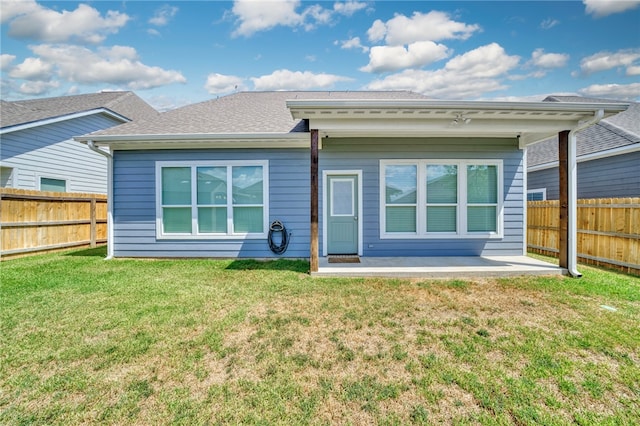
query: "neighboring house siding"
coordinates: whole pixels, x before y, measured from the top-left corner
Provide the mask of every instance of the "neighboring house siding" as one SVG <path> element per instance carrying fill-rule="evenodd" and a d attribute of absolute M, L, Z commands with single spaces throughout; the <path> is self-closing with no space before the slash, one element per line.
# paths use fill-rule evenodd
<path fill-rule="evenodd" d="M 430 256 L 521 255 L 523 248 L 523 191 L 522 154 L 514 140 L 441 140 L 407 139 L 390 141 L 383 139 L 340 140 L 324 139 L 319 161 L 320 194 L 322 194 L 322 171 L 327 170 L 363 170 L 364 256 Z M 114 157 L 114 253 L 116 257 L 276 257 L 269 249 L 266 240 L 214 240 L 165 240 L 156 238 L 156 224 L 155 177 L 157 161 L 186 161 L 269 160 L 269 221 L 280 219 L 292 234 L 290 245 L 283 257 L 309 257 L 310 217 L 309 151 L 305 149 L 289 150 L 225 150 L 200 150 L 116 151 Z M 379 216 L 379 168 L 381 159 L 415 159 L 486 159 L 503 161 L 504 181 L 504 237 L 499 239 L 380 239 Z M 320 241 L 322 241 L 322 200 L 320 196 Z"/>
<path fill-rule="evenodd" d="M 578 191 L 577 195 L 579 199 L 623 197 L 640 197 L 640 151 L 636 152 L 578 163 L 577 169 L 578 183 Z M 528 173 L 528 188 L 547 188 L 547 199 L 554 200 L 559 199 L 559 186 L 558 167 Z"/>
<path fill-rule="evenodd" d="M 119 257 L 249 257 L 261 258 L 278 256 L 269 251 L 267 239 L 185 240 L 157 240 L 156 235 L 155 172 L 156 161 L 213 161 L 236 160 L 269 160 L 269 222 L 280 219 L 292 235 L 289 246 L 284 257 L 309 258 L 309 241 L 310 237 L 309 220 L 310 193 L 309 174 L 309 151 L 304 149 L 288 150 L 201 150 L 179 151 L 172 150 L 152 151 L 116 151 L 114 155 L 114 256 Z"/>
<path fill-rule="evenodd" d="M 355 170 L 359 169 L 363 171 L 363 234 L 363 256 L 466 256 L 489 255 L 521 255 L 523 250 L 523 186 L 522 151 L 518 150 L 516 140 L 494 139 L 399 139 L 391 141 L 387 139 L 376 139 L 344 140 L 331 138 L 324 140 L 319 162 L 321 177 L 323 170 Z M 451 238 L 433 239 L 380 239 L 379 168 L 381 159 L 474 159 L 503 160 L 504 184 L 504 237 L 499 239 L 479 239 Z M 322 230 L 320 225 L 320 253 L 322 253 Z M 322 200 L 320 200 L 320 224 L 322 224 Z"/>
<path fill-rule="evenodd" d="M 120 124 L 122 122 L 106 116 L 97 114 L 6 133 L 1 136 L 2 140 L 1 159 L 3 167 L 9 167 L 13 169 L 11 186 L 15 188 L 38 190 L 40 177 L 66 180 L 67 192 L 107 193 L 107 165 L 106 158 L 92 151 L 85 145 L 70 139 L 73 137 Z"/>

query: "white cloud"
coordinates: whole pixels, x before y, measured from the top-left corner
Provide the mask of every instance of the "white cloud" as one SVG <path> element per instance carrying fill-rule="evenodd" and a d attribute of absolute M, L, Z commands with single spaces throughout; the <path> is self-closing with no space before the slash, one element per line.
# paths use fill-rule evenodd
<path fill-rule="evenodd" d="M 293 27 L 291 28 L 301 27 L 308 31 L 313 29 L 320 25 L 328 25 L 332 24 L 336 15 L 350 16 L 354 13 L 366 7 L 365 3 L 355 1 L 337 2 L 333 5 L 333 9 L 324 8 L 319 4 L 312 5 L 305 8 L 300 12 L 296 10 L 302 5 L 300 0 L 257 1 L 253 0 L 235 0 L 231 13 L 237 18 L 238 26 L 232 35 L 248 37 L 259 31 L 266 31 L 278 26 Z"/>
<path fill-rule="evenodd" d="M 225 75 L 217 73 L 212 73 L 208 75 L 204 88 L 211 94 L 215 95 L 231 93 L 232 92 L 245 90 L 244 80 L 240 77 L 229 75 Z"/>
<path fill-rule="evenodd" d="M 110 34 L 117 33 L 130 19 L 128 15 L 115 11 L 109 11 L 102 17 L 99 11 L 85 4 L 79 4 L 75 10 L 71 11 L 64 10 L 60 12 L 30 2 L 22 7 L 17 7 L 11 2 L 7 3 L 11 5 L 6 20 L 10 21 L 8 34 L 12 37 L 30 39 L 51 43 L 74 41 L 86 43 L 100 43 Z M 3 0 L 2 9 L 6 6 Z M 4 14 L 1 19 L 5 20 Z"/>
<path fill-rule="evenodd" d="M 300 4 L 299 0 L 289 0 L 270 2 L 257 2 L 249 0 L 235 0 L 232 11 L 238 18 L 240 24 L 233 34 L 236 36 L 249 36 L 257 32 L 270 29 L 279 25 L 286 26 L 296 26 L 302 24 L 302 16 L 297 13 L 296 9 Z"/>
<path fill-rule="evenodd" d="M 633 76 L 640 75 L 640 66 L 629 66 L 626 70 L 626 75 L 629 76 Z"/>
<path fill-rule="evenodd" d="M 419 68 L 423 66 L 445 58 L 449 56 L 449 51 L 447 47 L 441 44 L 437 44 L 431 41 L 420 41 L 409 44 L 407 48 L 400 46 L 375 46 L 371 48 L 369 54 L 370 60 L 367 66 L 360 68 L 361 71 L 378 73 L 383 72 L 394 71 L 406 68 Z"/>
<path fill-rule="evenodd" d="M 640 49 L 630 49 L 626 50 L 621 50 L 617 52 L 611 52 L 603 51 L 582 59 L 580 65 L 582 72 L 587 75 L 616 68 L 631 68 L 632 70 L 639 64 L 635 63 L 640 60 Z"/>
<path fill-rule="evenodd" d="M 607 16 L 613 14 L 623 12 L 635 8 L 640 4 L 640 0 L 583 0 L 583 3 L 586 7 L 586 13 L 592 15 L 597 18 Z"/>
<path fill-rule="evenodd" d="M 374 42 L 378 42 L 383 40 L 387 32 L 387 28 L 385 23 L 379 19 L 378 19 L 373 22 L 371 27 L 367 30 L 367 34 L 370 41 Z"/>
<path fill-rule="evenodd" d="M 367 32 L 370 41 L 377 42 L 384 39 L 388 45 L 403 45 L 418 41 L 438 41 L 448 39 L 467 39 L 475 32 L 479 31 L 480 27 L 476 24 L 470 25 L 452 20 L 446 12 L 432 11 L 426 14 L 415 11 L 411 18 L 399 14 L 385 23 L 380 20 L 376 20 L 372 25 Z"/>
<path fill-rule="evenodd" d="M 52 76 L 53 65 L 51 63 L 47 63 L 38 58 L 26 58 L 22 63 L 17 65 L 10 71 L 9 76 L 13 78 L 35 81 L 49 81 Z"/>
<path fill-rule="evenodd" d="M 160 37 L 161 35 L 161 34 L 158 30 L 153 28 L 149 28 L 148 30 L 147 28 L 147 34 L 148 34 L 154 37 Z"/>
<path fill-rule="evenodd" d="M 15 55 L 5 54 L 0 54 L 0 69 L 1 71 L 5 71 L 9 69 L 11 65 L 11 63 L 15 60 L 16 56 Z"/>
<path fill-rule="evenodd" d="M 21 84 L 18 90 L 21 94 L 33 96 L 37 96 L 45 94 L 51 90 L 59 87 L 60 83 L 57 81 L 29 81 Z"/>
<path fill-rule="evenodd" d="M 168 5 L 164 5 L 157 9 L 154 14 L 152 18 L 149 19 L 149 24 L 157 26 L 163 26 L 167 25 L 172 18 L 176 15 L 179 9 L 177 7 Z"/>
<path fill-rule="evenodd" d="M 41 7 L 33 0 L 3 0 L 0 9 L 0 23 L 4 23 L 8 21 L 17 16 L 23 15 L 31 12 Z"/>
<path fill-rule="evenodd" d="M 367 88 L 373 90 L 411 90 L 422 93 L 435 98 L 452 99 L 468 99 L 477 98 L 487 93 L 506 88 L 501 80 L 518 65 L 520 57 L 507 55 L 500 45 L 492 43 L 455 57 L 448 61 L 444 68 L 435 71 L 417 70 L 407 70 L 370 83 Z"/>
<path fill-rule="evenodd" d="M 355 13 L 367 7 L 367 3 L 353 0 L 349 0 L 345 2 L 338 2 L 334 3 L 333 10 L 337 13 L 347 16 L 351 16 Z"/>
<path fill-rule="evenodd" d="M 318 74 L 307 71 L 302 72 L 298 71 L 292 71 L 284 69 L 274 71 L 272 74 L 251 78 L 254 84 L 255 90 L 298 90 L 321 89 L 330 88 L 339 82 L 353 81 L 347 77 L 330 74 L 320 73 Z"/>
<path fill-rule="evenodd" d="M 598 85 L 598 84 L 589 86 L 578 91 L 581 95 L 591 97 L 599 97 L 615 99 L 636 101 L 640 99 L 640 83 L 632 83 L 630 84 L 608 84 Z"/>
<path fill-rule="evenodd" d="M 320 5 L 313 5 L 304 10 L 302 14 L 302 19 L 304 23 L 304 29 L 308 31 L 313 30 L 319 24 L 326 25 L 332 23 L 333 12 L 330 10 L 322 8 Z M 311 17 L 311 20 L 307 20 L 307 17 Z"/>
<path fill-rule="evenodd" d="M 547 18 L 540 23 L 540 28 L 547 30 L 552 28 L 560 24 L 560 21 L 556 19 L 552 18 Z"/>
<path fill-rule="evenodd" d="M 361 49 L 363 53 L 369 51 L 369 47 L 361 44 L 361 41 L 359 37 L 355 37 L 348 40 L 344 41 L 340 44 L 341 49 Z"/>
<path fill-rule="evenodd" d="M 453 58 L 446 64 L 445 69 L 449 71 L 459 73 L 470 77 L 489 78 L 493 78 L 504 74 L 516 67 L 520 59 L 519 56 L 509 56 L 499 44 L 494 43 L 480 47 Z"/>
<path fill-rule="evenodd" d="M 59 77 L 73 83 L 88 84 L 111 84 L 126 87 L 133 90 L 147 89 L 177 83 L 186 83 L 185 77 L 179 72 L 146 65 L 140 62 L 135 48 L 124 46 L 114 46 L 110 48 L 100 48 L 95 52 L 84 47 L 67 45 L 46 45 L 31 46 L 31 50 L 45 62 L 55 65 L 56 72 Z"/>
<path fill-rule="evenodd" d="M 570 57 L 568 54 L 554 53 L 545 53 L 543 48 L 537 48 L 532 54 L 531 60 L 530 62 L 533 66 L 546 69 L 556 68 L 560 68 L 566 66 Z"/>

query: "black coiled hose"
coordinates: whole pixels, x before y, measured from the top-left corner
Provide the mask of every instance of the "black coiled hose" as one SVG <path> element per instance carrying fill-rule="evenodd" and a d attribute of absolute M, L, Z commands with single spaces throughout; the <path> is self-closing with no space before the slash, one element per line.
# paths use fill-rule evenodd
<path fill-rule="evenodd" d="M 287 232 L 286 228 L 282 222 L 278 220 L 276 220 L 271 223 L 268 235 L 268 239 L 269 247 L 272 252 L 276 254 L 280 254 L 284 253 L 287 249 L 289 242 L 291 234 Z M 276 245 L 276 242 L 274 238 L 276 234 L 281 234 L 280 243 Z"/>

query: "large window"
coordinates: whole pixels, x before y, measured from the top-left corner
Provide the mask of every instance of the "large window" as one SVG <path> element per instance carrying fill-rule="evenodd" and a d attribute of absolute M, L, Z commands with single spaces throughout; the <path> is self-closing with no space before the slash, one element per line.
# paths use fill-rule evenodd
<path fill-rule="evenodd" d="M 158 238 L 264 238 L 267 232 L 268 210 L 268 161 L 229 161 L 227 162 L 201 162 L 188 164 L 175 162 L 157 162 L 157 216 Z"/>
<path fill-rule="evenodd" d="M 381 188 L 381 213 L 380 230 L 381 238 L 411 238 L 466 237 L 500 237 L 502 232 L 502 161 L 450 160 L 382 160 L 380 164 Z"/>

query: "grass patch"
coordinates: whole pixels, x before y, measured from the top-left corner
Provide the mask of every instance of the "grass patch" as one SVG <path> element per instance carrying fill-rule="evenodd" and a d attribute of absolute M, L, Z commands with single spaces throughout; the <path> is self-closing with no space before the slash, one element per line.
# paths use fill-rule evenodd
<path fill-rule="evenodd" d="M 102 260 L 104 248 L 15 259 L 0 263 L 0 424 L 299 424 L 640 424 L 640 282 L 639 278 L 582 266 L 583 278 L 537 277 L 485 280 L 423 281 L 370 279 L 311 279 L 306 261 L 204 260 Z"/>

